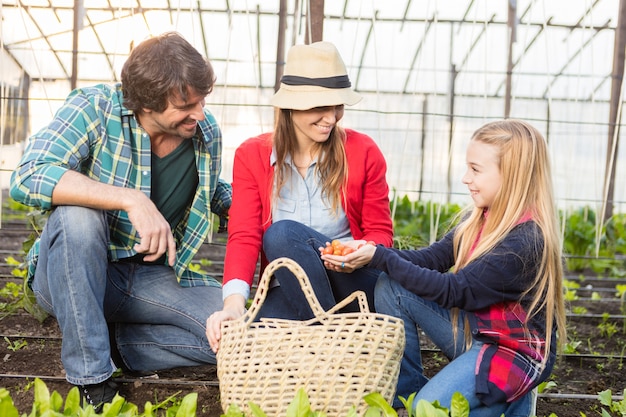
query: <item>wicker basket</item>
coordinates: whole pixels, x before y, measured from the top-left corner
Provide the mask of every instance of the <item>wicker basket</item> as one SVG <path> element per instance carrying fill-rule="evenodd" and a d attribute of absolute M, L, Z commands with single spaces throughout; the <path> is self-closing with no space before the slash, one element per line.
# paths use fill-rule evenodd
<path fill-rule="evenodd" d="M 378 392 L 390 403 L 393 399 L 405 343 L 403 321 L 398 318 L 370 312 L 365 294 L 358 290 L 325 313 L 314 294 L 306 274 L 298 264 L 287 258 L 279 258 L 269 264 L 261 279 L 250 309 L 239 319 L 222 323 L 222 336 L 217 357 L 222 409 L 226 412 L 231 403 L 237 405 L 249 415 L 249 402 L 256 404 L 269 416 L 284 415 L 297 390 L 303 387 L 309 398 L 312 410 L 325 412 L 329 417 L 346 415 L 352 405 L 361 413 L 367 408 L 363 398 L 367 393 Z M 276 269 L 286 266 L 298 279 L 315 316 L 309 321 L 296 321 L 277 319 L 263 319 L 253 322 L 266 296 L 270 279 Z M 359 302 L 360 312 L 350 313 L 335 312 L 355 299 Z"/>

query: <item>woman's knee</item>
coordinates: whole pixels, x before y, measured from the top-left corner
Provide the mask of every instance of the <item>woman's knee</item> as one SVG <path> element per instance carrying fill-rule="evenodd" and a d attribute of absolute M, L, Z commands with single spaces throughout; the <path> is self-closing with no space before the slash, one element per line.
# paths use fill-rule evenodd
<path fill-rule="evenodd" d="M 297 246 L 308 243 L 312 237 L 311 229 L 307 226 L 298 222 L 290 220 L 282 220 L 272 224 L 265 232 L 263 236 L 263 247 L 264 251 L 268 257 L 274 258 L 283 254 L 287 251 L 292 251 Z"/>
<path fill-rule="evenodd" d="M 278 240 L 281 241 L 287 238 L 295 232 L 301 225 L 300 223 L 290 220 L 281 220 L 272 224 L 265 232 L 263 237 L 264 239 L 264 243 Z"/>

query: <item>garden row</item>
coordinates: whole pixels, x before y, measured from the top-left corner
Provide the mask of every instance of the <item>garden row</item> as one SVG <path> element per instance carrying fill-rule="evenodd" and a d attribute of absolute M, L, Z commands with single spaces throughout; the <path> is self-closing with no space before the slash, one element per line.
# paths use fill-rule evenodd
<path fill-rule="evenodd" d="M 581 412 L 588 415 L 601 409 L 597 393 L 610 390 L 618 401 L 626 385 L 624 358 L 626 351 L 626 315 L 624 302 L 626 283 L 621 248 L 616 244 L 608 244 L 606 238 L 603 244 L 615 251 L 604 259 L 593 256 L 590 252 L 595 246 L 595 242 L 589 240 L 584 254 L 568 255 L 568 275 L 565 282 L 567 289 L 569 333 L 567 345 L 548 384 L 542 386 L 537 405 L 537 416 L 579 417 Z M 20 265 L 23 258 L 23 245 L 31 232 L 24 217 L 6 218 L 6 213 L 14 213 L 5 209 L 0 236 L 0 304 L 0 355 L 1 361 L 0 387 L 8 388 L 21 413 L 29 412 L 33 399 L 32 381 L 37 377 L 43 380 L 51 389 L 66 396 L 71 386 L 65 382 L 63 368 L 60 361 L 61 335 L 55 320 L 49 317 L 42 322 L 25 312 L 20 303 L 23 270 Z M 141 380 L 122 375 L 118 377 L 129 400 L 141 406 L 148 400 L 153 404 L 174 396 L 174 402 L 193 392 L 198 394 L 197 414 L 212 417 L 220 416 L 219 389 L 215 367 L 209 366 L 159 372 L 159 379 Z M 407 213 L 402 213 L 403 208 L 396 206 L 397 230 L 403 233 L 396 241 L 397 246 L 413 244 L 427 236 L 421 227 L 412 232 L 405 231 L 410 226 L 434 214 L 421 211 L 429 206 L 414 207 Z M 210 273 L 219 279 L 223 271 L 224 235 L 217 235 L 214 242 L 205 244 L 196 258 L 198 268 Z M 425 343 L 423 349 L 425 370 L 432 375 L 448 362 L 434 346 Z M 442 223 L 452 215 L 453 209 L 443 216 L 439 207 L 439 219 Z M 611 226 L 613 237 L 621 234 L 620 227 Z M 402 219 L 413 217 L 413 223 Z M 585 227 L 586 232 L 587 240 L 591 234 Z M 411 241 L 401 236 L 413 236 Z"/>

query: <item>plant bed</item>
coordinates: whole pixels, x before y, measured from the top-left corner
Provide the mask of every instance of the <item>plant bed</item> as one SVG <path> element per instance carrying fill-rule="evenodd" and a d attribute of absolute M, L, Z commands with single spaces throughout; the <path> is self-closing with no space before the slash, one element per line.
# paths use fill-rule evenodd
<path fill-rule="evenodd" d="M 537 416 L 580 417 L 581 413 L 592 416 L 600 412 L 601 405 L 598 401 L 598 392 L 609 389 L 616 395 L 620 395 L 626 387 L 626 379 L 623 367 L 626 340 L 621 300 L 616 295 L 615 285 L 624 283 L 624 279 L 588 279 L 582 275 L 574 279 L 582 285 L 576 290 L 576 297 L 568 303 L 569 353 L 560 357 L 550 380 L 556 384 L 540 394 L 537 403 Z M 66 382 L 60 358 L 61 335 L 55 319 L 49 318 L 42 323 L 26 313 L 18 313 L 0 319 L 0 386 L 8 389 L 20 413 L 30 413 L 33 402 L 32 382 L 37 375 L 46 383 L 50 391 L 58 391 L 64 398 L 72 386 Z M 145 402 L 158 403 L 173 395 L 180 400 L 188 393 L 198 393 L 197 416 L 218 417 L 222 414 L 215 366 L 205 366 L 159 372 L 158 380 L 142 380 L 123 377 L 118 378 L 126 398 L 143 410 Z M 0 287 L 10 281 L 20 283 L 11 274 L 12 267 L 4 262 L 8 255 L 20 259 L 21 245 L 30 233 L 22 226 L 20 230 L 0 229 Z M 199 260 L 200 267 L 220 278 L 223 266 L 224 236 L 220 235 L 213 244 L 204 245 L 196 259 L 209 259 L 208 263 Z M 448 362 L 442 354 L 425 342 L 423 357 L 424 368 L 427 375 L 433 375 Z M 600 294 L 600 299 L 593 299 L 594 293 Z"/>
<path fill-rule="evenodd" d="M 2 360 L 0 386 L 8 389 L 20 413 L 29 413 L 33 400 L 33 391 L 29 386 L 37 375 L 48 385 L 50 392 L 55 390 L 65 397 L 72 386 L 65 381 L 63 368 L 60 359 L 60 333 L 55 319 L 49 318 L 42 324 L 27 314 L 16 314 L 0 320 L 0 356 Z M 626 386 L 626 380 L 621 356 L 607 357 L 600 354 L 594 355 L 592 351 L 617 352 L 618 340 L 624 339 L 622 333 L 607 340 L 598 336 L 597 326 L 577 324 L 576 336 L 591 340 L 593 349 L 581 348 L 580 355 L 573 354 L 561 356 L 551 379 L 556 385 L 539 396 L 537 407 L 537 416 L 548 416 L 552 413 L 559 417 L 580 417 L 581 411 L 589 415 L 601 407 L 596 397 L 598 392 L 609 389 L 615 394 L 620 394 Z M 178 369 L 159 372 L 159 379 L 153 380 L 132 379 L 122 376 L 118 378 L 125 396 L 142 410 L 147 400 L 155 404 L 175 394 L 180 401 L 187 393 L 198 392 L 197 416 L 218 417 L 223 413 L 219 402 L 219 390 L 215 366 Z M 437 350 L 424 346 L 424 368 L 427 375 L 433 375 L 448 362 Z M 614 339 L 615 347 L 607 342 Z M 16 348 L 24 340 L 26 345 Z"/>

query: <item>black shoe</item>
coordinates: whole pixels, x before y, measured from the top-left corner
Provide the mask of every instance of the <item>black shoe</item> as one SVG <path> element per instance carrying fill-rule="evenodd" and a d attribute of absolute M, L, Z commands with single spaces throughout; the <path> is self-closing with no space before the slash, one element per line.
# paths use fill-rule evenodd
<path fill-rule="evenodd" d="M 136 371 L 130 370 L 123 366 L 122 370 L 123 376 L 130 378 L 137 379 L 159 379 L 159 377 L 157 373 L 153 371 Z"/>
<path fill-rule="evenodd" d="M 110 379 L 98 384 L 88 385 L 84 385 L 78 386 L 81 392 L 81 396 L 83 400 L 82 405 L 87 404 L 93 406 L 96 413 L 100 413 L 105 403 L 111 402 L 118 392 L 120 387 Z"/>

